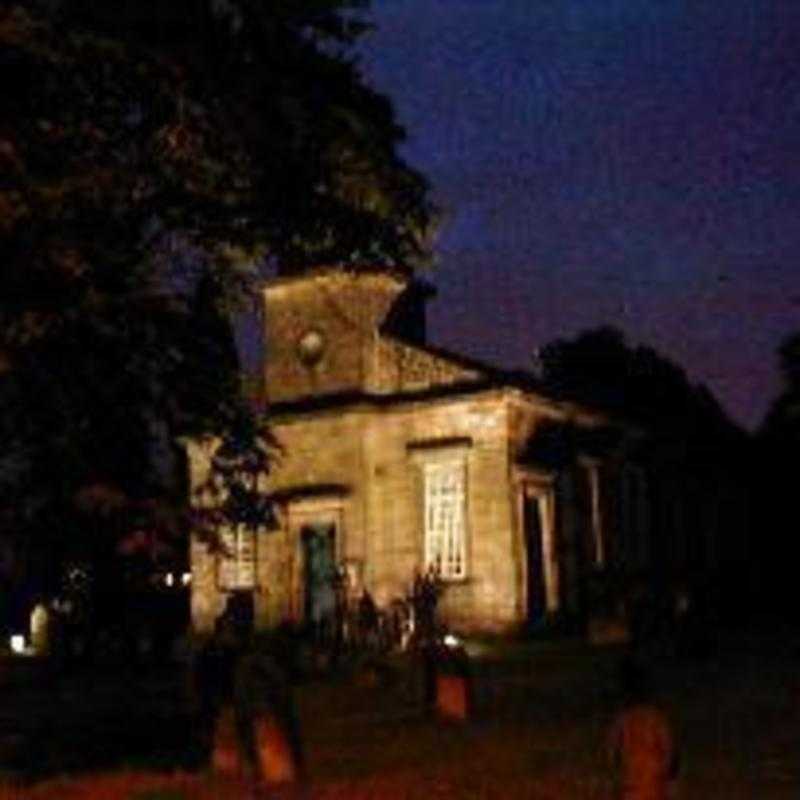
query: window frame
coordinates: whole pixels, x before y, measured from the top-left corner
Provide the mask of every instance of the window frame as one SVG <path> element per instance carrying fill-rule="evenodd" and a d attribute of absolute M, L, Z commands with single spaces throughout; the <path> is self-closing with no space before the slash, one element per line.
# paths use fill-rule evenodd
<path fill-rule="evenodd" d="M 242 524 L 232 526 L 227 526 L 220 531 L 220 540 L 221 550 L 217 553 L 216 566 L 216 583 L 218 590 L 223 592 L 246 591 L 256 590 L 258 578 L 257 538 L 256 531 Z M 249 559 L 245 559 L 248 543 L 251 554 Z M 232 571 L 233 577 L 228 576 Z"/>
<path fill-rule="evenodd" d="M 449 582 L 465 581 L 469 574 L 468 543 L 469 530 L 467 509 L 468 479 L 466 458 L 462 458 L 432 459 L 422 464 L 423 482 L 423 554 L 426 570 L 434 567 L 441 580 Z M 439 518 L 440 525 L 432 524 L 432 514 Z M 449 499 L 446 494 L 451 491 L 454 496 Z M 454 564 L 459 568 L 453 569 Z"/>

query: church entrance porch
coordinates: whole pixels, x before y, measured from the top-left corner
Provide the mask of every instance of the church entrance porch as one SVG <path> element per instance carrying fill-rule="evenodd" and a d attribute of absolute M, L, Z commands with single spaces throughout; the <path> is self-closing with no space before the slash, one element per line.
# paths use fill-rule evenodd
<path fill-rule="evenodd" d="M 529 477 L 520 482 L 518 494 L 518 515 L 520 535 L 523 550 L 522 567 L 522 595 L 524 599 L 522 605 L 526 626 L 536 628 L 560 608 L 558 569 L 555 542 L 554 494 L 551 481 L 544 476 L 535 476 L 533 480 Z"/>
<path fill-rule="evenodd" d="M 311 496 L 306 494 L 300 497 L 293 497 L 288 506 L 288 530 L 292 556 L 291 560 L 289 594 L 289 618 L 299 623 L 308 623 L 321 633 L 332 626 L 336 607 L 336 583 L 339 566 L 344 558 L 344 540 L 345 498 L 339 495 Z"/>
<path fill-rule="evenodd" d="M 303 584 L 301 588 L 304 620 L 311 624 L 317 638 L 321 640 L 327 639 L 331 633 L 336 611 L 336 599 L 335 586 L 337 575 L 336 542 L 336 524 L 331 521 L 318 521 L 304 525 L 300 532 L 302 559 Z"/>
<path fill-rule="evenodd" d="M 543 578 L 543 551 L 542 530 L 543 524 L 541 502 L 538 496 L 526 493 L 523 499 L 523 523 L 527 572 L 526 591 L 527 599 L 526 618 L 529 623 L 535 623 L 543 619 L 547 609 L 545 588 Z"/>

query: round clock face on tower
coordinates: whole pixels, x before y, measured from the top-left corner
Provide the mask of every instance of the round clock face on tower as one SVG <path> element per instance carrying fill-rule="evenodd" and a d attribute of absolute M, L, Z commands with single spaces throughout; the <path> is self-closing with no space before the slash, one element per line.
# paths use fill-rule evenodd
<path fill-rule="evenodd" d="M 297 345 L 297 350 L 298 356 L 304 365 L 309 366 L 314 366 L 320 361 L 324 353 L 326 346 L 326 339 L 323 333 L 319 329 L 313 328 L 306 331 L 300 338 Z"/>

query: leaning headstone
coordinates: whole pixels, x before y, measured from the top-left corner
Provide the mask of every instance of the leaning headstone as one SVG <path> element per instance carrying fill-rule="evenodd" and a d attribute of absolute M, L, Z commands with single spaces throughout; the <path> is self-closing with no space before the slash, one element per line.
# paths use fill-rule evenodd
<path fill-rule="evenodd" d="M 464 722 L 469 718 L 471 709 L 471 674 L 468 656 L 462 647 L 451 648 L 445 647 L 439 649 L 435 667 L 435 713 L 438 718 L 445 721 Z"/>
<path fill-rule="evenodd" d="M 456 721 L 465 721 L 468 717 L 468 689 L 466 679 L 462 676 L 450 674 L 439 674 L 437 678 L 437 687 L 436 708 L 438 717 L 443 720 Z"/>
<path fill-rule="evenodd" d="M 231 705 L 224 705 L 220 710 L 216 720 L 214 731 L 211 765 L 213 772 L 226 777 L 235 778 L 241 778 L 245 771 L 245 763 L 243 757 L 239 734 L 237 727 L 234 709 Z"/>
<path fill-rule="evenodd" d="M 33 609 L 30 616 L 31 644 L 34 654 L 38 656 L 43 656 L 49 654 L 50 644 L 49 630 L 50 624 L 50 613 L 47 608 L 43 603 L 38 603 Z"/>
<path fill-rule="evenodd" d="M 292 741 L 288 731 L 280 718 L 272 714 L 264 713 L 255 718 L 254 725 L 254 734 L 258 774 L 263 781 L 268 784 L 278 784 L 293 783 L 299 779 L 299 766 Z"/>
<path fill-rule="evenodd" d="M 302 770 L 302 750 L 291 685 L 284 670 L 273 657 L 264 652 L 253 652 L 242 659 L 237 668 L 235 683 L 235 703 L 243 725 L 242 744 L 259 780 L 267 784 L 284 784 L 299 781 Z"/>

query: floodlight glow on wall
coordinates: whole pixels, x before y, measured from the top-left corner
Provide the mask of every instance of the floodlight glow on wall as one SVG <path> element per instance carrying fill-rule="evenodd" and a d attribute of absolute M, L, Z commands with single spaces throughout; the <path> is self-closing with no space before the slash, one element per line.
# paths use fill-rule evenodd
<path fill-rule="evenodd" d="M 25 654 L 26 650 L 25 643 L 25 635 L 15 634 L 10 637 L 10 643 L 11 651 L 16 654 L 19 655 Z"/>

